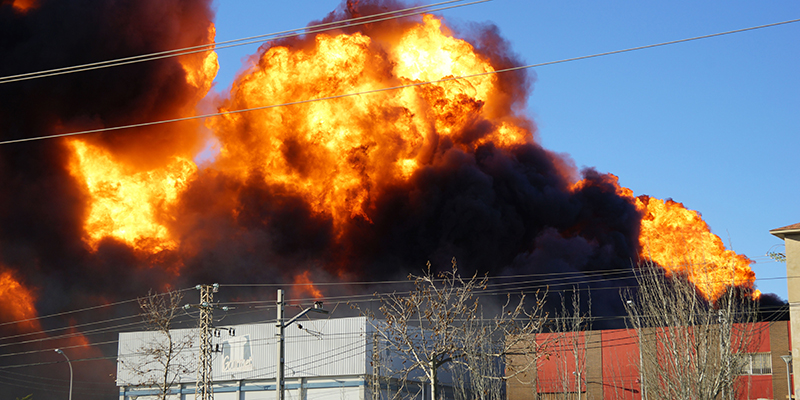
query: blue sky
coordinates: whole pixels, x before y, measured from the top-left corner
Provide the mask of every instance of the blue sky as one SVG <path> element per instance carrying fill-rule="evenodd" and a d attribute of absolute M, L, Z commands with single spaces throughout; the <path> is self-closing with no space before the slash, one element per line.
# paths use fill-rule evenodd
<path fill-rule="evenodd" d="M 785 265 L 764 256 L 767 251 L 783 251 L 782 241 L 767 233 L 771 229 L 800 222 L 800 180 L 795 162 L 800 154 L 800 23 L 786 25 L 646 50 L 535 68 L 536 82 L 526 109 L 539 128 L 539 139 L 545 148 L 570 155 L 578 167 L 591 167 L 620 176 L 620 183 L 640 195 L 674 199 L 701 213 L 711 228 L 732 249 L 753 259 L 759 289 L 787 298 Z M 651 44 L 800 18 L 800 1 L 672 1 L 585 1 L 547 2 L 496 0 L 440 13 L 448 25 L 465 28 L 474 23 L 494 23 L 524 63 L 532 64 Z M 308 0 L 297 2 L 265 0 L 217 0 L 217 42 L 302 27 L 340 6 L 339 0 Z M 214 91 L 225 93 L 245 58 L 257 51 L 257 44 L 219 50 L 220 68 Z"/>

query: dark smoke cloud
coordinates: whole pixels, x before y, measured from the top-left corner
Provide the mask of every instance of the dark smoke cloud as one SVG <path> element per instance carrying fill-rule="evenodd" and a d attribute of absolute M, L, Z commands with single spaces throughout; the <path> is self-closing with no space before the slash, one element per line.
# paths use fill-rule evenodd
<path fill-rule="evenodd" d="M 62 141 L 51 140 L 0 146 L 0 265 L 16 271 L 26 285 L 38 288 L 39 300 L 37 307 L 41 315 L 142 295 L 171 277 L 144 265 L 129 249 L 118 243 L 104 243 L 96 254 L 91 253 L 82 242 L 82 221 L 86 211 L 86 198 L 67 170 L 68 154 Z M 209 25 L 213 17 L 209 0 L 129 0 L 111 1 L 89 0 L 38 0 L 35 7 L 24 13 L 14 10 L 8 2 L 0 3 L 0 77 L 161 51 L 206 43 Z M 0 141 L 85 129 L 112 126 L 173 117 L 179 109 L 192 106 L 197 90 L 186 84 L 183 68 L 174 58 L 158 61 L 0 85 Z M 140 163 L 158 163 L 178 148 L 191 148 L 197 139 L 193 136 L 160 128 L 86 137 L 113 151 L 122 159 L 132 160 L 134 153 Z M 26 387 L 10 386 L 4 397 L 22 396 L 30 392 Z M 98 381 L 98 376 L 88 376 L 79 370 L 75 379 Z M 40 392 L 35 398 L 53 397 L 53 392 Z M 108 381 L 109 363 L 102 378 Z"/>
<path fill-rule="evenodd" d="M 484 273 L 496 276 L 575 273 L 579 282 L 582 274 L 630 267 L 638 256 L 639 214 L 631 203 L 617 195 L 609 177 L 588 168 L 580 173 L 589 182 L 576 191 L 569 190 L 575 173 L 570 160 L 532 143 L 505 150 L 488 144 L 475 148 L 460 146 L 485 136 L 493 123 L 481 119 L 449 140 L 440 139 L 430 151 L 430 162 L 405 182 L 385 186 L 369 195 L 368 220 L 357 216 L 347 223 L 341 237 L 336 237 L 332 218 L 314 213 L 310 204 L 282 186 L 266 184 L 257 170 L 244 182 L 211 166 L 199 173 L 179 202 L 180 214 L 169 228 L 179 237 L 180 248 L 145 257 L 122 243 L 106 238 L 94 252 L 81 241 L 88 199 L 67 170 L 68 152 L 60 140 L 0 146 L 0 264 L 17 272 L 25 284 L 39 289 L 38 312 L 46 314 L 133 298 L 169 286 L 180 288 L 202 283 L 289 283 L 299 273 L 310 270 L 314 281 L 403 279 L 409 272 L 420 273 L 428 260 L 439 270 L 447 269 L 455 256 L 463 274 Z M 209 0 L 38 0 L 38 7 L 21 14 L 3 2 L 0 9 L 0 76 L 155 52 L 205 43 L 212 14 Z M 196 103 L 197 90 L 186 84 L 183 68 L 174 58 L 134 65 L 0 85 L 0 139 L 5 140 L 169 118 Z M 140 166 L 157 165 L 170 155 L 196 149 L 198 139 L 191 126 L 179 129 L 167 127 L 89 136 L 91 141 Z M 536 127 L 521 114 L 535 78 L 524 71 L 498 75 L 503 95 L 486 107 L 534 133 Z M 494 26 L 474 26 L 461 32 L 497 69 L 521 64 Z M 634 284 L 629 280 L 592 283 L 595 315 L 623 315 L 618 290 L 605 288 Z M 404 7 L 396 1 L 348 2 L 324 20 L 332 21 Z M 411 22 L 395 21 L 358 27 L 341 26 L 342 31 L 361 31 L 378 40 L 390 40 L 391 27 Z M 135 313 L 134 309 L 95 312 L 91 320 Z M 106 376 L 84 375 L 83 380 L 107 380 L 112 361 L 97 369 Z M 308 45 L 309 37 L 282 41 L 281 45 L 300 47 Z M 363 288 L 326 288 L 328 294 L 360 292 Z M 256 293 L 242 290 L 227 296 L 256 297 Z M 64 325 L 64 320 L 44 322 L 44 328 Z M 21 397 L 30 391 L 18 387 L 9 394 Z M 286 154 L 298 153 L 287 143 Z M 550 283 L 554 290 L 570 289 Z"/>
<path fill-rule="evenodd" d="M 7 6 L 0 7 L 0 76 L 4 76 L 167 50 L 205 43 L 213 15 L 208 1 L 189 0 L 173 1 L 52 1 L 40 0 L 35 8 L 23 14 Z M 98 287 L 97 270 L 128 274 L 127 270 L 109 265 L 135 265 L 129 251 L 112 243 L 102 246 L 99 254 L 89 254 L 81 240 L 86 198 L 66 169 L 68 154 L 62 141 L 53 140 L 0 146 L 0 184 L 5 190 L 0 199 L 0 262 L 9 267 L 27 271 L 29 283 L 42 287 L 53 285 L 54 276 L 68 287 L 85 289 Z M 120 125 L 173 117 L 181 109 L 190 106 L 198 91 L 186 83 L 185 72 L 175 58 L 157 61 L 0 85 L 0 139 L 5 140 L 45 135 L 66 131 Z M 157 163 L 180 148 L 191 147 L 198 138 L 168 127 L 116 133 L 91 135 L 86 138 L 111 150 L 124 160 L 136 158 L 140 162 Z"/>

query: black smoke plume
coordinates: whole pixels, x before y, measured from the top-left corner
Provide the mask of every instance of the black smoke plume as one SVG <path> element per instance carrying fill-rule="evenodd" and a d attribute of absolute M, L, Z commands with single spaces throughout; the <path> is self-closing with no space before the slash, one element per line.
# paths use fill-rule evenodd
<path fill-rule="evenodd" d="M 630 202 L 618 195 L 608 177 L 589 168 L 580 173 L 587 183 L 573 191 L 571 161 L 534 143 L 503 150 L 489 143 L 467 150 L 457 145 L 483 135 L 492 121 L 476 121 L 466 130 L 441 141 L 431 150 L 431 163 L 416 171 L 409 180 L 384 187 L 369 197 L 368 218 L 354 217 L 336 238 L 332 218 L 312 212 L 312 206 L 283 186 L 267 184 L 257 173 L 243 181 L 211 166 L 201 170 L 179 201 L 179 211 L 169 229 L 180 238 L 180 248 L 154 256 L 143 256 L 122 242 L 106 238 L 95 251 L 84 243 L 83 222 L 87 214 L 87 195 L 68 171 L 70 153 L 62 139 L 0 145 L 0 269 L 12 271 L 26 287 L 35 289 L 39 316 L 136 298 L 154 289 L 191 287 L 199 283 L 291 283 L 298 272 L 311 271 L 314 282 L 402 280 L 408 273 L 421 273 L 428 260 L 435 268 L 447 269 L 455 256 L 464 275 L 511 276 L 537 274 L 532 283 L 555 293 L 576 286 L 591 287 L 595 316 L 623 316 L 618 288 L 635 284 L 635 279 L 602 280 L 604 271 L 629 268 L 638 260 L 640 215 Z M 0 77 L 206 44 L 213 16 L 210 0 L 37 0 L 23 13 L 6 0 L 0 4 Z M 185 70 L 174 58 L 0 85 L 0 141 L 172 118 L 198 101 L 198 89 L 186 83 Z M 110 151 L 119 159 L 140 168 L 159 166 L 174 154 L 192 155 L 201 147 L 197 124 L 94 134 L 83 138 Z M 82 357 L 111 357 L 78 369 L 76 391 L 83 398 L 106 398 L 117 393 L 109 374 L 113 374 L 116 344 L 85 351 Z M 36 392 L 35 398 L 46 398 L 63 389 L 60 381 L 40 386 L 31 377 L 54 377 L 61 364 L 0 370 L 0 385 L 10 397 Z M 492 107 L 505 108 L 535 135 L 535 126 L 521 114 L 535 78 L 526 71 L 498 75 L 503 94 Z M 462 33 L 498 69 L 522 64 L 493 26 Z M 40 320 L 44 330 L 136 313 L 135 303 L 128 306 Z M 334 21 L 403 7 L 398 1 L 347 2 L 323 20 Z M 0 359 L 0 366 L 61 361 L 51 348 L 72 344 L 66 340 L 34 342 L 23 348 L 43 351 L 30 355 Z M 400 21 L 338 28 L 345 32 L 360 31 L 377 39 Z M 6 354 L 22 350 L 9 337 L 20 333 L 14 324 L 0 325 L 0 345 Z M 226 294 L 229 298 L 262 299 L 272 293 L 242 290 Z M 312 38 L 296 38 L 265 46 L 305 47 Z M 364 287 L 325 287 L 326 294 L 362 293 Z M 87 338 L 93 343 L 116 339 L 116 330 Z M 107 382 L 98 387 L 86 382 Z"/>

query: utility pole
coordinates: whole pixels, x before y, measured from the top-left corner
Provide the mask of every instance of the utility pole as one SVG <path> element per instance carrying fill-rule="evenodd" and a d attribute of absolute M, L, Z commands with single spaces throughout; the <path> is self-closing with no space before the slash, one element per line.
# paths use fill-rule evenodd
<path fill-rule="evenodd" d="M 200 313 L 199 315 L 198 326 L 200 341 L 199 362 L 195 393 L 195 400 L 213 400 L 212 369 L 212 348 L 211 339 L 212 319 L 213 309 L 217 307 L 213 302 L 213 294 L 218 292 L 220 285 L 216 283 L 212 285 L 197 285 L 196 289 L 200 291 L 200 303 L 195 305 L 188 304 L 183 307 L 187 310 L 192 307 L 198 308 Z M 227 311 L 228 307 L 222 307 L 223 311 Z"/>
<path fill-rule="evenodd" d="M 276 333 L 277 340 L 276 377 L 276 400 L 284 400 L 284 395 L 285 385 L 284 378 L 285 356 L 285 328 L 289 326 L 303 316 L 310 312 L 314 312 L 328 314 L 329 311 L 322 309 L 322 301 L 315 302 L 313 307 L 306 308 L 298 314 L 285 323 L 283 322 L 284 318 L 284 293 L 282 289 L 277 289 L 277 310 Z"/>
<path fill-rule="evenodd" d="M 380 400 L 381 396 L 380 377 L 380 358 L 379 339 L 378 334 L 376 331 L 373 335 L 372 364 L 372 400 Z"/>
<path fill-rule="evenodd" d="M 283 323 L 284 315 L 284 293 L 282 289 L 277 289 L 277 309 L 276 332 L 277 340 L 276 379 L 276 400 L 284 400 L 284 354 L 285 350 L 284 335 L 284 329 L 285 327 Z"/>

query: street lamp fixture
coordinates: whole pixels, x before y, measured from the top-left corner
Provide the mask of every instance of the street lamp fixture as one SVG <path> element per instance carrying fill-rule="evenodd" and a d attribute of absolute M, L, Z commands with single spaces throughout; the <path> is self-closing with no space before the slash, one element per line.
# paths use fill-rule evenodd
<path fill-rule="evenodd" d="M 789 364 L 792 360 L 792 355 L 782 355 L 781 358 L 785 363 L 786 365 L 787 376 L 787 380 L 788 398 L 791 399 L 793 398 L 792 393 L 791 381 L 790 374 L 790 369 Z"/>
<path fill-rule="evenodd" d="M 70 359 L 68 357 L 61 349 L 55 349 L 55 352 L 60 354 L 65 357 L 68 363 L 70 372 L 70 376 L 69 395 L 69 400 L 72 400 L 73 375 L 73 370 Z"/>

